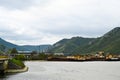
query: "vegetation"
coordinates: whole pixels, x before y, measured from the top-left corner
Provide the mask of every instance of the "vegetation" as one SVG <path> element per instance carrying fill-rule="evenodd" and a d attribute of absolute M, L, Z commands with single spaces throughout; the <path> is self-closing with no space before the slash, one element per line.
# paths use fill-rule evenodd
<path fill-rule="evenodd" d="M 0 56 L 0 58 L 8 58 L 8 56 Z"/>
<path fill-rule="evenodd" d="M 0 51 L 0 54 L 3 54 L 3 51 Z"/>
<path fill-rule="evenodd" d="M 0 51 L 5 51 L 6 47 L 4 45 L 0 45 Z"/>
<path fill-rule="evenodd" d="M 24 67 L 25 67 L 24 63 L 20 60 L 16 60 L 15 58 L 11 59 L 9 61 L 19 66 Z"/>
<path fill-rule="evenodd" d="M 15 54 L 19 52 L 16 50 L 18 49 L 14 48 L 11 50 L 11 54 Z"/>
<path fill-rule="evenodd" d="M 18 53 L 17 50 L 23 49 L 28 50 L 29 47 L 29 50 L 33 50 L 34 49 L 36 52 L 32 52 L 33 57 L 31 58 L 33 59 L 37 58 L 34 54 L 37 54 L 35 53 L 44 51 L 43 52 L 48 50 L 48 48 L 50 49 L 49 52 L 54 53 L 64 53 L 69 54 L 67 53 L 72 54 L 83 54 L 87 53 L 85 54 L 95 53 L 100 51 L 104 51 L 105 53 L 109 53 L 120 54 L 120 48 L 119 50 L 120 44 L 120 27 L 117 27 L 115 28 L 104 35 L 100 37 L 96 38 L 88 38 L 78 37 L 74 37 L 70 39 L 65 39 L 61 40 L 53 45 L 52 49 L 51 50 L 51 45 L 34 46 L 28 46 L 30 45 L 22 46 L 18 46 L 11 43 L 7 42 L 0 38 L 0 54 L 4 54 L 2 53 L 6 51 L 6 49 L 9 51 L 6 53 Z M 41 54 L 39 55 L 38 59 L 42 59 L 46 57 L 46 55 Z M 24 57 L 23 55 L 21 56 L 21 55 L 16 58 L 20 57 Z M 11 48 L 11 50 L 9 50 L 7 49 Z"/>
<path fill-rule="evenodd" d="M 16 55 L 15 58 L 17 60 L 21 60 L 22 61 L 26 59 L 25 56 L 26 55 L 21 54 L 20 55 Z"/>
<path fill-rule="evenodd" d="M 39 59 L 42 60 L 46 60 L 47 59 L 47 55 L 43 54 L 45 53 L 40 53 L 39 55 Z"/>
<path fill-rule="evenodd" d="M 86 38 L 78 37 L 74 37 L 70 39 L 64 39 L 54 44 L 54 47 L 49 51 L 54 52 L 61 53 L 61 52 L 65 53 L 76 54 L 95 53 L 99 51 L 105 51 L 107 53 L 111 53 L 120 54 L 120 48 L 119 50 L 120 44 L 120 27 L 116 27 L 118 28 L 115 28 L 101 37 L 97 38 Z"/>
<path fill-rule="evenodd" d="M 81 47 L 82 47 L 88 44 L 93 40 L 95 39 L 93 38 L 86 38 L 78 37 L 74 37 L 70 39 L 64 39 L 60 41 L 55 44 L 54 43 L 54 47 L 51 51 L 51 52 L 55 52 L 60 53 L 58 52 L 69 53 L 74 53 L 76 50 L 76 48 Z"/>
<path fill-rule="evenodd" d="M 47 51 L 49 47 L 50 48 L 53 46 L 49 45 L 36 45 L 38 46 L 34 45 L 26 45 L 22 46 L 16 45 L 12 43 L 8 42 L 1 38 L 0 39 L 0 51 L 2 49 L 1 46 L 2 45 L 6 46 L 5 47 L 5 51 L 6 50 L 10 49 L 15 48 L 20 51 L 24 51 L 22 50 L 29 51 L 35 51 L 33 50 L 37 51 L 41 51 L 39 52 L 46 51 Z"/>
<path fill-rule="evenodd" d="M 46 60 L 48 56 L 49 55 L 47 55 L 44 53 L 35 53 L 37 54 L 33 53 L 35 54 L 31 54 L 31 60 Z"/>

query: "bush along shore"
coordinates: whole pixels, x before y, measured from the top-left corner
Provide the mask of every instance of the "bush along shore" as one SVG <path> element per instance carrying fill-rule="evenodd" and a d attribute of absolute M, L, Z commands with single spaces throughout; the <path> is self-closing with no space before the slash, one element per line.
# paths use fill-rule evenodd
<path fill-rule="evenodd" d="M 28 71 L 28 66 L 27 68 L 22 60 L 18 60 L 14 58 L 12 60 L 11 58 L 8 62 L 8 67 L 6 71 L 4 72 L 9 73 L 13 73 L 24 72 Z"/>

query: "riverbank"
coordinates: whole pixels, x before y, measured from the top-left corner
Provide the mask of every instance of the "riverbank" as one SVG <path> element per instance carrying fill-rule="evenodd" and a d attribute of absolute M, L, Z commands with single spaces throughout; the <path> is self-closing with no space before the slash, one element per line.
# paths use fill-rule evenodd
<path fill-rule="evenodd" d="M 6 70 L 6 73 L 17 73 L 24 72 L 28 71 L 28 67 L 25 66 L 24 68 L 20 69 L 10 69 Z"/>
<path fill-rule="evenodd" d="M 60 57 L 51 57 L 46 60 L 48 61 L 79 61 L 77 62 L 81 61 L 79 62 L 88 61 L 120 61 L 120 58 L 113 58 L 107 59 L 103 57 L 104 58 L 100 58 L 94 57 L 96 58 L 91 58 L 85 59 L 87 58 L 81 59 L 72 58 Z"/>

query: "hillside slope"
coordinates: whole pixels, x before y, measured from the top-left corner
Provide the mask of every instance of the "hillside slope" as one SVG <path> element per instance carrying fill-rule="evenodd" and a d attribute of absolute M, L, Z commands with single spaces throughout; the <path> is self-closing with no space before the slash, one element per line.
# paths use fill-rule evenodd
<path fill-rule="evenodd" d="M 27 51 L 41 51 L 39 52 L 44 51 L 48 50 L 46 49 L 53 47 L 50 45 L 26 45 L 22 46 L 16 45 L 12 43 L 8 42 L 1 38 L 0 39 L 0 50 L 3 51 L 3 49 L 6 50 L 4 49 L 5 47 L 7 51 L 7 49 L 15 48 L 20 51 L 24 51 L 22 50 Z"/>
<path fill-rule="evenodd" d="M 16 48 L 18 50 L 22 50 L 22 48 L 17 45 L 14 44 L 4 40 L 5 39 L 0 38 L 0 45 L 4 45 L 6 48 L 7 49 L 12 48 Z"/>
<path fill-rule="evenodd" d="M 22 47 L 24 50 L 31 51 L 44 52 L 45 52 L 50 48 L 53 46 L 49 45 L 25 45 L 23 46 L 19 46 Z"/>
<path fill-rule="evenodd" d="M 103 51 L 111 53 L 117 53 L 115 54 L 120 53 L 120 48 L 119 50 L 120 46 L 120 27 L 117 27 L 115 28 L 104 35 L 102 37 L 98 38 L 94 41 L 93 42 L 90 46 L 86 46 L 87 52 Z"/>
<path fill-rule="evenodd" d="M 94 38 L 86 38 L 78 37 L 74 37 L 70 39 L 64 39 L 58 42 L 53 45 L 54 47 L 51 51 L 51 52 L 55 52 L 60 53 L 60 52 L 67 53 L 72 53 L 76 52 L 76 49 L 80 47 L 83 47 L 90 44 L 92 40 L 93 42 Z"/>
<path fill-rule="evenodd" d="M 91 53 L 101 51 L 105 51 L 107 53 L 111 53 L 120 54 L 120 48 L 119 50 L 120 46 L 120 27 L 117 27 L 115 28 L 104 35 L 98 38 L 86 38 L 78 37 L 74 37 L 70 39 L 65 40 L 63 44 L 62 42 L 61 44 L 61 41 L 63 42 L 63 40 L 62 40 L 58 42 L 54 44 L 54 48 L 50 51 L 53 52 L 61 52 L 75 54 L 80 54 Z M 59 42 L 59 46 L 55 46 L 58 45 Z"/>

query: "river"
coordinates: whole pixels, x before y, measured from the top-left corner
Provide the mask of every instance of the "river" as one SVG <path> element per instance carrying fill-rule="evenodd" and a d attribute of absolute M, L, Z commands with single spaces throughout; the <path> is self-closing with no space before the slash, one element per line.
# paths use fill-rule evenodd
<path fill-rule="evenodd" d="M 120 62 L 103 62 L 105 61 L 101 62 L 55 62 L 39 61 L 29 61 L 24 63 L 29 67 L 29 71 L 27 72 L 19 73 L 10 75 L 6 75 L 6 77 L 2 78 L 0 78 L 0 80 L 120 80 Z"/>

